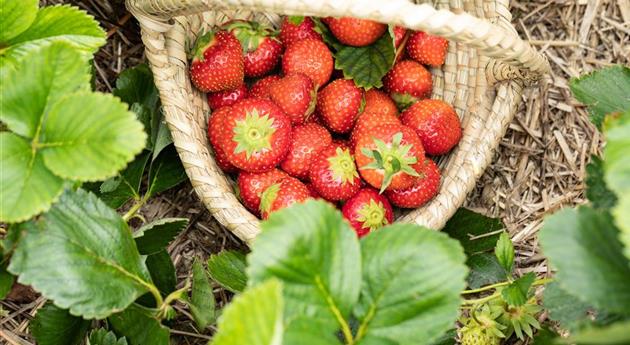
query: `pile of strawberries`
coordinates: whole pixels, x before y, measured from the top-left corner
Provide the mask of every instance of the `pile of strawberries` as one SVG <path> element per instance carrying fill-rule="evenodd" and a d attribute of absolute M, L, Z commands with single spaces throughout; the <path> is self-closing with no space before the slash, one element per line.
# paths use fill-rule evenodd
<path fill-rule="evenodd" d="M 335 69 L 334 55 L 320 34 L 322 25 L 343 45 L 360 47 L 372 44 L 384 35 L 390 35 L 387 25 L 367 20 L 351 18 L 304 18 L 286 17 L 278 33 L 258 23 L 236 20 L 198 38 L 190 68 L 191 80 L 198 89 L 206 93 L 212 113 L 208 124 L 208 135 L 218 164 L 225 173 L 238 174 L 239 195 L 243 203 L 250 211 L 263 218 L 277 210 L 310 198 L 321 198 L 342 206 L 342 212 L 360 237 L 394 220 L 391 204 L 403 208 L 418 208 L 436 195 L 440 182 L 440 173 L 435 163 L 424 155 L 436 156 L 448 153 L 460 140 L 462 133 L 459 118 L 451 106 L 440 100 L 430 99 L 433 78 L 425 66 L 439 66 L 444 63 L 448 42 L 442 38 L 397 27 L 393 31 L 396 61 L 383 79 L 383 90 L 371 89 L 366 91 Z"/>

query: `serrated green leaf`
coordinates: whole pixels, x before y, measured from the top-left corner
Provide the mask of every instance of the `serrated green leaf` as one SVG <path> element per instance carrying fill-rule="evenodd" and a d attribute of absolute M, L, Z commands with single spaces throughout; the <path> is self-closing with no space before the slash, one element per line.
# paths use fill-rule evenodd
<path fill-rule="evenodd" d="M 604 180 L 603 161 L 598 156 L 592 156 L 591 161 L 586 168 L 587 175 L 586 180 L 586 195 L 594 208 L 600 208 L 607 209 L 613 207 L 617 200 L 616 196 L 607 186 Z"/>
<path fill-rule="evenodd" d="M 33 152 L 31 145 L 22 138 L 10 132 L 0 132 L 0 160 L 2 164 L 2 174 L 0 174 L 0 221 L 7 222 L 16 222 L 25 220 L 48 209 L 54 201 L 63 191 L 63 180 L 52 173 L 44 164 L 42 156 L 37 152 Z"/>
<path fill-rule="evenodd" d="M 53 6 L 43 7 L 38 11 L 35 19 L 26 31 L 8 41 L 8 47 L 4 53 L 8 57 L 15 60 L 20 59 L 27 53 L 32 50 L 51 43 L 60 41 L 71 45 L 72 49 L 84 53 L 84 55 L 92 54 L 100 47 L 105 44 L 105 33 L 99 26 L 92 16 L 77 7 L 66 5 Z"/>
<path fill-rule="evenodd" d="M 30 325 L 33 336 L 39 345 L 78 345 L 82 342 L 91 324 L 91 320 L 85 320 L 80 317 L 71 315 L 67 310 L 58 307 L 48 302 L 38 311 Z"/>
<path fill-rule="evenodd" d="M 54 301 L 57 306 L 69 309 L 73 315 L 81 315 L 86 318 L 103 318 L 130 305 L 134 300 L 152 287 L 149 275 L 136 248 L 127 225 L 115 211 L 109 208 L 93 195 L 82 190 L 65 192 L 58 202 L 32 226 L 27 227 L 13 254 L 9 268 L 10 272 L 19 276 L 19 282 L 32 286 L 44 296 Z"/>
<path fill-rule="evenodd" d="M 467 280 L 468 287 L 471 289 L 477 289 L 483 286 L 493 284 L 505 280 L 507 273 L 503 267 L 499 263 L 495 255 L 487 253 L 472 254 L 468 259 L 466 263 L 470 270 Z"/>
<path fill-rule="evenodd" d="M 298 204 L 274 213 L 261 225 L 262 231 L 254 243 L 252 252 L 248 257 L 248 285 L 252 286 L 271 278 L 282 280 L 286 320 L 305 315 L 309 315 L 316 322 L 326 325 L 322 332 L 332 332 L 339 328 L 339 316 L 347 319 L 359 296 L 361 276 L 361 257 L 357 237 L 339 212 L 328 203 L 310 200 L 302 204 Z"/>
<path fill-rule="evenodd" d="M 38 9 L 38 0 L 0 0 L 0 29 L 0 46 L 6 46 L 9 41 L 23 32 L 32 24 L 36 17 Z"/>
<path fill-rule="evenodd" d="M 90 334 L 88 341 L 88 345 L 128 345 L 127 341 L 125 337 L 118 338 L 112 331 L 108 331 L 105 329 L 101 328 L 97 330 L 93 330 Z"/>
<path fill-rule="evenodd" d="M 292 344 L 309 345 L 340 345 L 341 343 L 336 333 L 326 331 L 326 325 L 321 325 L 307 317 L 299 317 L 292 320 L 285 328 L 283 339 L 284 340 L 283 344 L 288 345 Z"/>
<path fill-rule="evenodd" d="M 13 70 L 2 70 L 0 94 L 0 121 L 5 122 L 10 130 L 24 137 L 33 138 L 42 124 L 42 117 L 57 100 L 76 91 L 88 91 L 90 86 L 90 77 L 87 60 L 65 43 L 57 43 L 39 49 L 33 50 L 16 64 Z M 76 119 L 75 114 L 68 114 L 69 118 Z"/>
<path fill-rule="evenodd" d="M 515 253 L 513 244 L 507 232 L 502 232 L 496 244 L 495 251 L 495 255 L 498 261 L 508 274 L 511 274 L 513 266 Z"/>
<path fill-rule="evenodd" d="M 465 253 L 469 255 L 481 252 L 492 250 L 495 246 L 500 234 L 499 235 L 498 231 L 506 228 L 503 223 L 499 218 L 494 218 L 488 217 L 465 208 L 459 208 L 450 220 L 446 224 L 442 230 L 460 242 L 464 249 Z"/>
<path fill-rule="evenodd" d="M 10 292 L 15 280 L 15 277 L 6 270 L 7 263 L 4 263 L 0 264 L 0 300 L 4 299 L 9 292 Z"/>
<path fill-rule="evenodd" d="M 149 172 L 149 188 L 147 192 L 148 195 L 152 196 L 174 187 L 187 179 L 187 176 L 176 150 L 173 145 L 169 145 L 161 152 L 151 165 Z"/>
<path fill-rule="evenodd" d="M 151 154 L 149 151 L 145 150 L 132 161 L 120 174 L 105 181 L 97 188 L 96 194 L 109 206 L 113 208 L 119 208 L 132 198 L 139 200 L 141 198 L 140 193 L 141 180 L 148 161 Z"/>
<path fill-rule="evenodd" d="M 142 150 L 145 144 L 146 136 L 140 123 L 135 119 L 135 115 L 127 110 L 126 105 L 110 95 L 104 94 L 82 92 L 73 94 L 62 99 L 53 105 L 47 115 L 40 139 L 41 150 L 46 166 L 57 175 L 69 179 L 83 181 L 91 181 L 104 179 L 114 175 L 123 168 Z"/>
<path fill-rule="evenodd" d="M 147 256 L 146 261 L 146 265 L 153 282 L 160 292 L 165 296 L 174 291 L 175 292 L 177 280 L 175 267 L 169 254 L 164 248 L 162 250 Z"/>
<path fill-rule="evenodd" d="M 445 332 L 452 327 L 458 316 L 458 308 L 461 302 L 460 293 L 465 286 L 464 282 L 467 270 L 464 264 L 465 256 L 460 245 L 445 234 L 410 224 L 394 224 L 371 233 L 361 241 L 361 252 L 363 257 L 361 298 L 354 310 L 354 314 L 361 324 L 358 331 L 357 338 L 389 339 L 393 344 L 430 344 Z"/>
<path fill-rule="evenodd" d="M 117 333 L 126 337 L 130 345 L 170 345 L 170 332 L 168 328 L 162 325 L 156 316 L 154 311 L 137 304 L 132 304 L 122 312 L 111 315 L 108 320 L 112 327 Z"/>
<path fill-rule="evenodd" d="M 164 249 L 188 224 L 188 219 L 184 218 L 162 218 L 146 224 L 137 230 L 134 234 L 135 241 L 140 254 L 147 255 L 156 253 Z"/>
<path fill-rule="evenodd" d="M 434 345 L 456 345 L 456 341 L 455 340 L 457 336 L 457 330 L 454 328 L 445 333 L 435 341 L 431 344 Z"/>
<path fill-rule="evenodd" d="M 576 209 L 566 209 L 546 218 L 544 225 L 539 235 L 540 242 L 544 253 L 549 259 L 551 263 L 558 271 L 556 275 L 557 281 L 564 290 L 599 309 L 626 314 L 630 311 L 630 289 L 626 288 L 630 285 L 630 266 L 627 259 L 623 255 L 623 247 L 618 238 L 619 232 L 614 226 L 612 218 L 609 213 L 582 206 Z"/>
<path fill-rule="evenodd" d="M 216 317 L 215 303 L 215 299 L 211 285 L 206 274 L 206 271 L 202 264 L 197 260 L 195 260 L 192 267 L 192 273 L 193 277 L 192 281 L 191 296 L 189 303 L 189 306 L 195 322 L 200 329 L 204 329 L 214 321 Z"/>
<path fill-rule="evenodd" d="M 554 282 L 547 285 L 545 288 L 543 296 L 543 306 L 548 310 L 550 319 L 559 323 L 564 329 L 575 330 L 590 320 L 588 313 L 592 308 L 587 304 L 583 302 L 560 287 L 558 283 Z"/>
<path fill-rule="evenodd" d="M 246 268 L 246 255 L 237 251 L 223 251 L 218 254 L 211 255 L 207 262 L 208 271 L 211 278 L 225 288 L 235 293 L 243 292 L 247 284 L 247 277 L 245 272 Z"/>
<path fill-rule="evenodd" d="M 570 337 L 567 341 L 567 343 L 575 343 L 579 345 L 625 345 L 630 344 L 630 321 L 621 321 L 605 327 L 597 328 L 589 328 L 581 330 Z"/>
<path fill-rule="evenodd" d="M 570 87 L 576 99 L 589 106 L 589 110 L 591 114 L 591 121 L 600 127 L 605 116 L 611 113 L 623 111 L 630 109 L 630 74 L 630 68 L 620 65 L 616 65 L 570 80 Z"/>
<path fill-rule="evenodd" d="M 210 344 L 215 345 L 283 345 L 283 308 L 282 285 L 279 281 L 272 279 L 250 288 L 243 293 L 236 296 L 233 300 L 224 310 L 218 322 L 218 330 Z"/>
<path fill-rule="evenodd" d="M 394 62 L 395 52 L 394 39 L 388 32 L 375 42 L 369 46 L 361 47 L 343 46 L 336 51 L 335 55 L 335 68 L 342 70 L 346 79 L 352 79 L 358 87 L 362 87 L 366 89 L 382 87 L 382 79 L 391 68 Z"/>
<path fill-rule="evenodd" d="M 509 284 L 508 286 L 501 290 L 501 294 L 503 299 L 511 306 L 520 306 L 527 302 L 529 294 L 529 290 L 533 283 L 535 279 L 535 273 L 530 272 L 517 279 Z"/>

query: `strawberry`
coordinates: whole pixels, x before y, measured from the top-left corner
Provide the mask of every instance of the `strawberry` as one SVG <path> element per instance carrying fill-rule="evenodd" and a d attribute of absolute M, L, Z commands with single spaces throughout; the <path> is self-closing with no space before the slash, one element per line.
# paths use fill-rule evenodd
<path fill-rule="evenodd" d="M 373 127 L 363 132 L 356 138 L 355 157 L 359 171 L 364 180 L 375 188 L 379 188 L 381 193 L 386 190 L 393 189 L 403 189 L 411 187 L 419 175 L 418 171 L 424 159 L 424 151 L 420 140 L 416 133 L 411 128 L 399 125 L 386 124 Z"/>
<path fill-rule="evenodd" d="M 369 20 L 347 17 L 343 17 L 341 18 L 327 18 L 326 23 L 335 37 L 343 44 L 358 47 L 370 45 L 380 38 L 384 34 L 388 25 Z"/>
<path fill-rule="evenodd" d="M 399 26 L 395 26 L 393 30 L 394 36 L 394 43 L 396 48 L 398 48 L 401 44 L 407 32 L 407 29 L 403 27 Z"/>
<path fill-rule="evenodd" d="M 227 155 L 221 145 L 222 139 L 225 136 L 224 131 L 226 130 L 225 121 L 226 116 L 231 111 L 231 107 L 227 106 L 213 111 L 209 119 L 208 128 L 208 137 L 215 154 L 215 159 L 217 164 L 224 172 L 229 173 L 236 172 L 237 168 L 228 161 Z"/>
<path fill-rule="evenodd" d="M 260 209 L 263 219 L 267 219 L 271 213 L 287 207 L 293 204 L 303 202 L 310 198 L 310 193 L 306 185 L 295 178 L 291 177 L 287 177 L 265 189 L 261 196 Z"/>
<path fill-rule="evenodd" d="M 230 106 L 242 99 L 247 98 L 248 92 L 247 85 L 243 84 L 235 89 L 231 90 L 227 90 L 214 93 L 208 93 L 207 96 L 208 104 L 212 110 L 218 109 L 225 106 Z"/>
<path fill-rule="evenodd" d="M 306 186 L 309 191 L 311 197 L 315 199 L 323 199 L 315 189 L 312 184 L 313 183 L 305 183 Z"/>
<path fill-rule="evenodd" d="M 322 151 L 320 153 L 313 162 L 309 174 L 310 180 L 315 190 L 324 198 L 331 201 L 343 201 L 353 196 L 361 187 L 361 181 L 357 171 L 354 159 L 348 146 L 342 145 L 337 143 L 329 146 Z"/>
<path fill-rule="evenodd" d="M 290 120 L 279 107 L 270 101 L 261 99 L 246 99 L 238 102 L 232 106 L 230 113 L 226 115 L 225 124 L 227 133 L 223 140 L 222 146 L 227 154 L 228 160 L 238 168 L 250 172 L 264 172 L 272 169 L 286 156 L 291 140 L 291 129 Z"/>
<path fill-rule="evenodd" d="M 384 193 L 395 206 L 406 208 L 416 208 L 422 206 L 436 195 L 439 189 L 440 183 L 440 173 L 436 164 L 430 159 L 426 159 L 419 172 L 421 176 L 417 179 L 415 183 L 411 188 L 398 190 L 389 190 Z"/>
<path fill-rule="evenodd" d="M 241 20 L 234 20 L 225 24 L 224 28 L 232 33 L 239 40 L 243 50 L 244 58 L 244 72 L 246 77 L 259 77 L 267 74 L 273 70 L 278 64 L 283 48 L 281 42 L 274 37 L 271 29 L 259 23 Z"/>
<path fill-rule="evenodd" d="M 394 101 L 386 94 L 376 89 L 371 89 L 365 93 L 365 106 L 363 112 L 366 113 L 373 113 L 378 114 L 384 116 L 390 116 L 398 117 L 398 110 Z"/>
<path fill-rule="evenodd" d="M 347 133 L 352 129 L 355 120 L 361 111 L 363 99 L 363 91 L 357 87 L 352 80 L 342 79 L 338 79 L 332 82 L 319 92 L 317 99 L 317 110 L 327 127 L 332 131 L 338 133 Z"/>
<path fill-rule="evenodd" d="M 316 103 L 316 99 L 317 93 L 311 80 L 305 75 L 301 73 L 287 75 L 269 86 L 269 92 L 272 101 L 282 109 L 291 119 L 293 124 L 295 125 L 304 123 L 305 119 L 313 113 Z"/>
<path fill-rule="evenodd" d="M 346 202 L 342 208 L 342 214 L 350 223 L 359 237 L 362 237 L 379 228 L 393 222 L 393 212 L 392 207 L 387 199 L 372 188 L 367 187 L 362 189 Z"/>
<path fill-rule="evenodd" d="M 253 98 L 271 99 L 270 92 L 270 86 L 277 81 L 281 79 L 281 77 L 277 75 L 271 75 L 258 80 L 251 87 L 249 92 L 249 96 Z"/>
<path fill-rule="evenodd" d="M 292 16 L 290 17 L 285 17 L 282 23 L 280 30 L 279 38 L 286 48 L 287 47 L 297 41 L 303 40 L 308 38 L 321 39 L 321 35 L 314 30 L 315 25 L 312 19 L 308 17 L 302 17 Z"/>
<path fill-rule="evenodd" d="M 431 74 L 427 69 L 417 62 L 412 60 L 404 60 L 395 64 L 393 68 L 386 74 L 383 81 L 386 90 L 401 109 L 406 108 L 420 99 L 426 98 L 430 96 L 432 88 L 432 81 Z"/>
<path fill-rule="evenodd" d="M 384 113 L 380 113 L 373 111 L 364 111 L 357 119 L 353 130 L 350 137 L 350 145 L 352 148 L 356 147 L 357 138 L 362 137 L 366 131 L 373 127 L 377 126 L 381 126 L 386 124 L 397 125 L 401 125 L 401 122 L 398 117 L 390 112 Z"/>
<path fill-rule="evenodd" d="M 298 41 L 287 47 L 282 60 L 282 70 L 285 75 L 296 73 L 303 73 L 312 80 L 316 87 L 323 86 L 330 78 L 333 68 L 333 59 L 332 54 L 328 47 L 321 40 L 312 38 Z"/>
<path fill-rule="evenodd" d="M 243 84 L 244 73 L 244 69 L 241 46 L 236 38 L 230 32 L 220 31 L 216 33 L 209 32 L 199 37 L 196 41 L 190 71 L 190 76 L 193 84 L 202 92 L 216 92 L 234 89 Z"/>
<path fill-rule="evenodd" d="M 322 150 L 332 143 L 332 138 L 329 132 L 322 126 L 315 124 L 305 124 L 307 125 L 298 126 L 293 129 L 293 139 L 286 157 L 280 167 L 290 175 L 299 178 L 303 180 L 308 178 L 309 170 L 314 159 L 319 155 Z"/>
<path fill-rule="evenodd" d="M 239 173 L 237 180 L 239 190 L 239 194 L 244 206 L 257 215 L 259 215 L 260 209 L 261 194 L 270 186 L 289 176 L 286 173 L 278 169 L 273 169 L 269 171 L 261 173 L 251 173 L 243 171 Z"/>
<path fill-rule="evenodd" d="M 443 101 L 435 99 L 425 99 L 414 104 L 402 113 L 401 118 L 403 124 L 414 129 L 420 138 L 427 154 L 432 155 L 439 155 L 447 153 L 460 141 L 462 134 L 461 123 L 454 109 L 448 104 Z"/>
<path fill-rule="evenodd" d="M 419 31 L 411 34 L 406 45 L 406 51 L 409 57 L 422 64 L 438 67 L 444 64 L 448 46 L 448 41 L 442 37 L 426 34 L 425 32 Z"/>

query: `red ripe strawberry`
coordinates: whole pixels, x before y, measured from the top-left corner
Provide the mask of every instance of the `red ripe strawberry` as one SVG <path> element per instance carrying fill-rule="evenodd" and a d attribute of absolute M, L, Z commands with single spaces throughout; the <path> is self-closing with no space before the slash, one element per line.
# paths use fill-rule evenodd
<path fill-rule="evenodd" d="M 443 101 L 435 99 L 425 99 L 414 104 L 402 113 L 401 120 L 403 124 L 414 129 L 420 138 L 427 154 L 434 155 L 439 155 L 447 153 L 460 141 L 462 134 L 461 123 L 454 109 L 448 104 Z"/>
<path fill-rule="evenodd" d="M 227 90 L 219 92 L 213 93 L 208 93 L 207 96 L 208 104 L 212 110 L 220 108 L 226 106 L 230 106 L 240 100 L 247 98 L 248 94 L 248 90 L 246 85 L 242 84 L 241 86 L 235 89 L 231 90 Z"/>
<path fill-rule="evenodd" d="M 281 77 L 277 75 L 271 75 L 260 79 L 253 84 L 250 89 L 249 93 L 249 97 L 254 98 L 271 99 L 270 92 L 270 86 L 277 81 L 281 79 Z"/>
<path fill-rule="evenodd" d="M 387 73 L 383 80 L 385 88 L 392 98 L 398 105 L 402 109 L 406 108 L 420 99 L 426 98 L 430 96 L 432 88 L 432 81 L 431 74 L 427 69 L 417 62 L 412 60 L 404 60 L 395 64 L 393 68 Z"/>
<path fill-rule="evenodd" d="M 332 82 L 319 92 L 317 99 L 317 110 L 327 127 L 332 131 L 338 133 L 347 133 L 352 129 L 354 122 L 361 110 L 363 98 L 363 91 L 357 87 L 352 80 L 342 79 L 338 79 Z"/>
<path fill-rule="evenodd" d="M 375 190 L 369 187 L 360 190 L 359 192 L 345 203 L 342 209 L 342 214 L 350 223 L 359 237 L 363 237 L 372 231 L 374 231 L 381 227 L 393 222 L 393 212 L 392 207 L 387 199 Z"/>
<path fill-rule="evenodd" d="M 282 109 L 291 119 L 293 124 L 295 125 L 304 123 L 305 119 L 313 113 L 316 103 L 316 98 L 317 94 L 312 82 L 306 75 L 299 73 L 286 76 L 269 86 L 269 92 L 272 101 Z"/>
<path fill-rule="evenodd" d="M 440 183 L 440 173 L 436 164 L 431 159 L 426 159 L 420 171 L 421 177 L 417 179 L 415 183 L 412 187 L 407 189 L 386 191 L 385 194 L 394 205 L 405 208 L 416 208 L 422 206 L 436 195 L 439 189 Z"/>
<path fill-rule="evenodd" d="M 261 99 L 245 99 L 234 104 L 230 112 L 226 117 L 225 122 L 227 133 L 223 140 L 223 147 L 230 162 L 240 169 L 251 172 L 262 172 L 271 170 L 286 156 L 291 140 L 291 129 L 290 120 L 279 107 L 270 101 Z"/>
<path fill-rule="evenodd" d="M 398 110 L 394 101 L 386 94 L 378 90 L 374 89 L 371 89 L 365 93 L 365 106 L 363 111 L 367 113 L 373 113 L 385 116 L 391 116 L 398 117 Z"/>
<path fill-rule="evenodd" d="M 244 58 L 244 72 L 246 77 L 259 77 L 267 74 L 275 68 L 280 60 L 280 56 L 283 48 L 281 43 L 276 38 L 272 36 L 273 33 L 271 29 L 259 23 L 240 20 L 233 20 L 224 25 L 224 28 L 232 33 L 239 40 L 243 50 Z"/>
<path fill-rule="evenodd" d="M 251 173 L 243 171 L 239 173 L 237 181 L 240 197 L 245 207 L 257 215 L 259 215 L 260 209 L 261 194 L 270 186 L 289 176 L 286 173 L 278 169 L 274 169 L 261 173 Z"/>
<path fill-rule="evenodd" d="M 309 191 L 311 197 L 315 199 L 322 199 L 322 198 L 319 194 L 315 189 L 311 183 L 307 183 L 305 184 Z"/>
<path fill-rule="evenodd" d="M 448 41 L 442 37 L 430 35 L 421 31 L 412 33 L 409 38 L 406 45 L 406 49 L 408 56 L 422 64 L 433 66 L 440 66 L 444 64 L 448 46 Z"/>
<path fill-rule="evenodd" d="M 293 43 L 302 40 L 310 38 L 317 39 L 321 39 L 321 35 L 314 30 L 315 25 L 311 18 L 307 17 L 295 17 L 285 17 L 282 23 L 279 36 L 280 41 L 287 47 Z"/>
<path fill-rule="evenodd" d="M 208 128 L 208 137 L 215 154 L 215 159 L 217 164 L 224 172 L 229 173 L 236 172 L 237 168 L 228 161 L 227 155 L 221 145 L 222 143 L 222 139 L 225 135 L 226 128 L 225 121 L 226 116 L 231 111 L 231 107 L 227 106 L 213 111 L 209 119 Z"/>
<path fill-rule="evenodd" d="M 303 202 L 310 198 L 310 193 L 305 184 L 296 179 L 291 177 L 287 177 L 276 183 L 268 187 L 262 194 L 261 198 L 260 209 L 263 219 L 267 219 L 271 213 L 287 207 L 293 204 Z"/>
<path fill-rule="evenodd" d="M 308 178 L 310 168 L 313 161 L 319 155 L 322 150 L 332 143 L 332 138 L 329 132 L 323 127 L 316 124 L 305 124 L 307 125 L 298 126 L 293 129 L 293 139 L 287 155 L 280 167 L 290 175 L 299 178 L 303 180 Z"/>
<path fill-rule="evenodd" d="M 325 124 L 321 118 L 321 116 L 317 111 L 317 109 L 315 109 L 315 111 L 309 116 L 305 119 L 305 123 L 314 123 L 323 126 L 325 126 Z"/>
<path fill-rule="evenodd" d="M 296 73 L 303 73 L 312 80 L 316 87 L 323 86 L 330 78 L 333 68 L 333 58 L 331 52 L 324 42 L 318 39 L 306 39 L 295 42 L 286 48 L 282 61 L 282 70 L 285 75 Z"/>
<path fill-rule="evenodd" d="M 393 30 L 394 36 L 394 43 L 396 48 L 398 48 L 402 42 L 407 32 L 407 29 L 403 27 L 399 26 L 395 26 Z"/>
<path fill-rule="evenodd" d="M 420 140 L 415 132 L 411 128 L 404 126 L 388 124 L 372 127 L 356 137 L 355 157 L 360 174 L 366 182 L 381 191 L 392 189 L 403 189 L 411 187 L 419 176 L 418 172 L 424 159 L 424 151 Z"/>
<path fill-rule="evenodd" d="M 191 64 L 190 74 L 192 82 L 201 92 L 216 92 L 234 89 L 240 86 L 243 82 L 244 74 L 244 70 L 241 46 L 236 38 L 230 33 L 223 31 L 215 32 L 209 32 L 201 36 L 197 39 L 193 53 L 194 55 Z"/>
<path fill-rule="evenodd" d="M 328 18 L 326 22 L 334 36 L 343 44 L 358 47 L 370 45 L 380 38 L 384 34 L 387 29 L 387 25 L 370 20 L 346 17 L 340 18 Z"/>
<path fill-rule="evenodd" d="M 353 196 L 361 187 L 361 181 L 352 155 L 348 146 L 337 144 L 331 145 L 324 149 L 312 163 L 309 175 L 311 183 L 316 191 L 324 198 L 331 201 L 340 201 L 345 200 Z"/>
<path fill-rule="evenodd" d="M 401 122 L 397 116 L 393 115 L 389 112 L 385 113 L 378 113 L 373 111 L 369 112 L 364 111 L 358 118 L 356 122 L 353 130 L 350 137 L 350 144 L 353 149 L 356 146 L 357 138 L 364 136 L 365 132 L 376 126 L 381 126 L 386 124 L 395 125 L 401 125 Z"/>

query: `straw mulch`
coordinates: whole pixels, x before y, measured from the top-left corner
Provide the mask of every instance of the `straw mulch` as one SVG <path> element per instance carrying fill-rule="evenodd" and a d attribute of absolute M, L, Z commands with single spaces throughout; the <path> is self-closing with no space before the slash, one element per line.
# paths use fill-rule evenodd
<path fill-rule="evenodd" d="M 519 112 L 502 141 L 492 164 L 481 178 L 466 204 L 469 208 L 503 219 L 518 248 L 518 268 L 521 273 L 533 271 L 542 275 L 551 273 L 539 250 L 536 234 L 544 216 L 562 207 L 584 202 L 584 176 L 589 157 L 600 152 L 602 137 L 589 121 L 586 109 L 573 99 L 568 85 L 570 78 L 613 64 L 630 64 L 630 0 L 587 0 L 565 1 L 532 0 L 512 3 L 513 22 L 522 37 L 526 38 L 548 56 L 553 71 L 550 76 L 525 92 Z M 189 184 L 185 184 L 154 199 L 140 211 L 147 220 L 168 216 L 190 218 L 190 225 L 169 247 L 181 281 L 187 277 L 191 261 L 196 255 L 205 258 L 226 248 L 245 249 L 243 245 L 213 219 L 195 197 Z M 77 0 L 67 1 L 85 9 L 96 17 L 108 32 L 108 43 L 95 58 L 98 90 L 111 91 L 117 76 L 122 70 L 144 61 L 137 23 L 125 10 L 122 0 Z M 0 318 L 0 336 L 10 344 L 35 344 L 28 330 L 28 323 L 45 300 L 27 289 L 22 289 L 0 303 L 4 311 Z M 185 307 L 177 305 L 180 315 L 174 326 L 177 342 L 184 344 L 205 344 L 215 328 L 199 331 L 189 319 Z M 218 287 L 214 290 L 219 304 L 225 304 L 230 295 Z M 41 0 L 42 5 L 65 2 L 61 0 Z"/>

